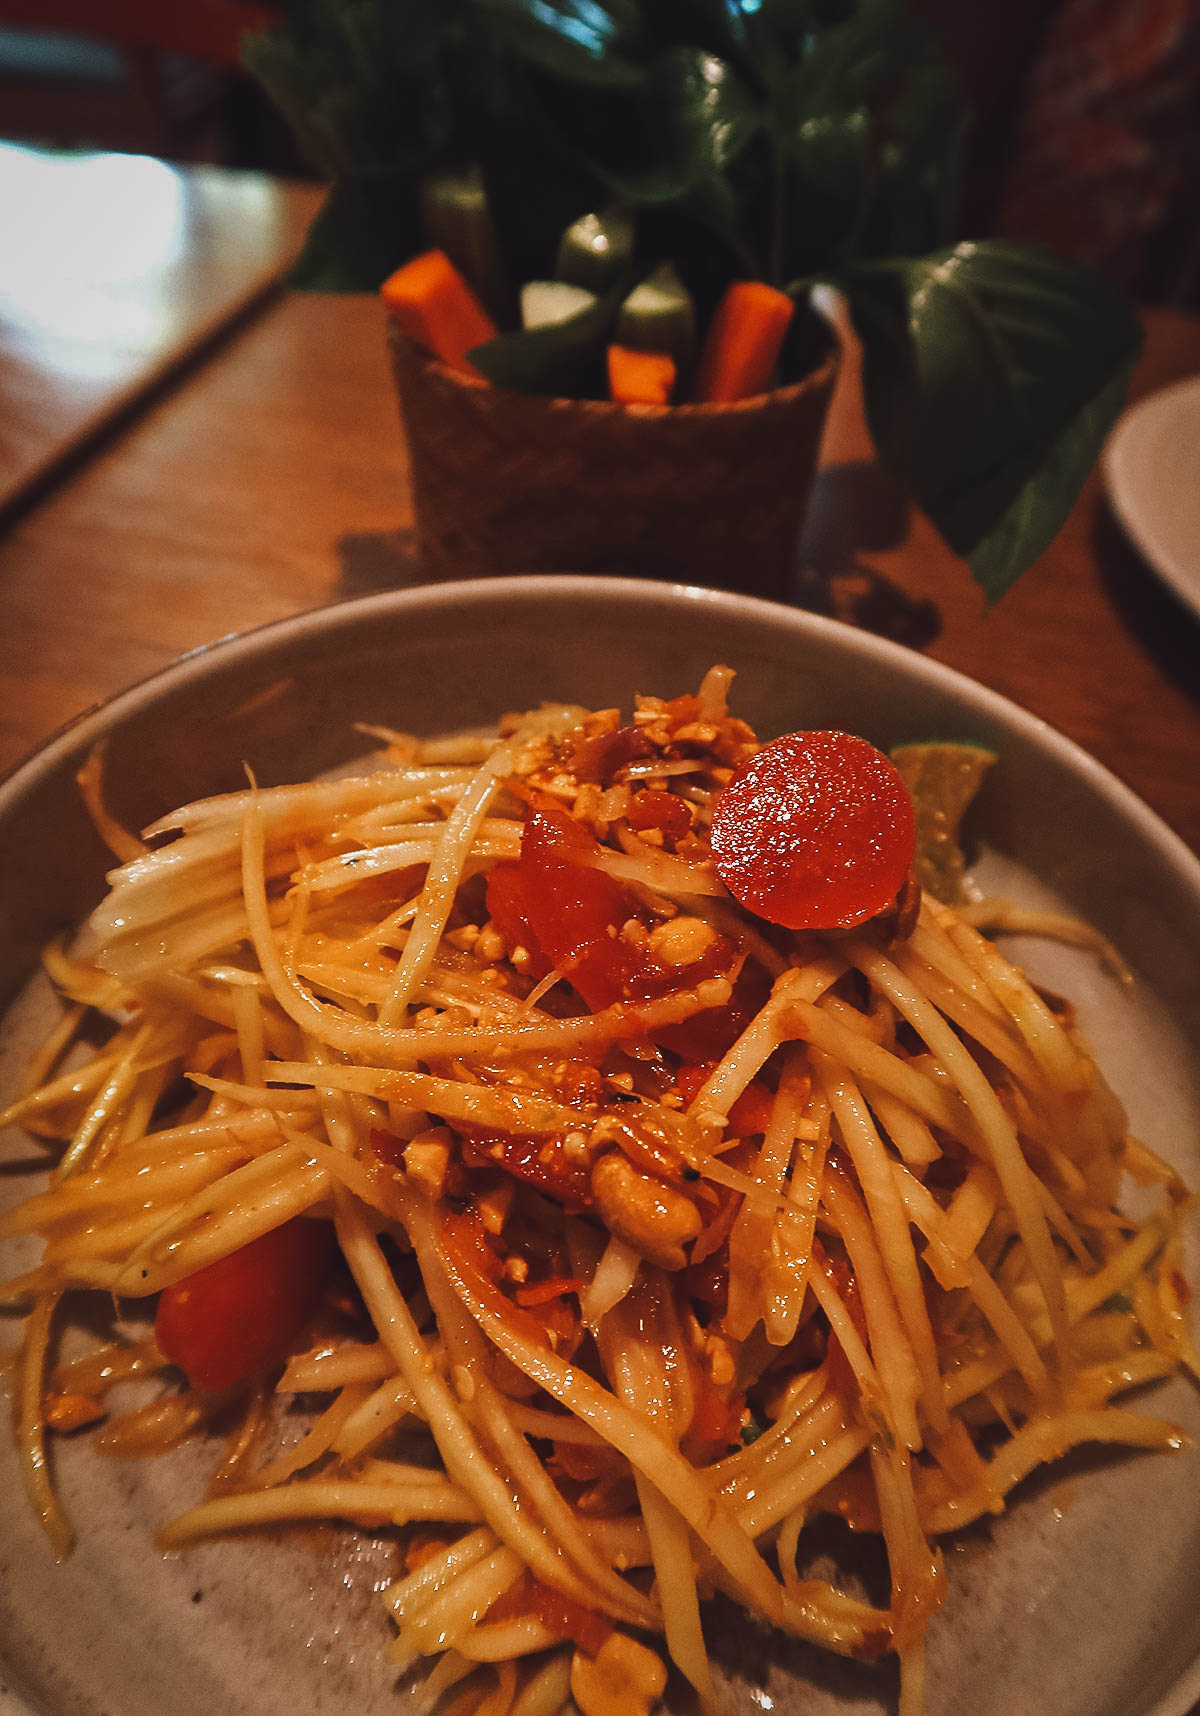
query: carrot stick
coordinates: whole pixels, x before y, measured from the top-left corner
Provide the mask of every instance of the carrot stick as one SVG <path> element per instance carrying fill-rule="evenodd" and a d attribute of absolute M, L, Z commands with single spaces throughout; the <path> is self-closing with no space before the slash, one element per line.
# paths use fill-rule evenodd
<path fill-rule="evenodd" d="M 609 390 L 611 400 L 628 403 L 669 404 L 676 377 L 675 361 L 666 353 L 638 350 L 611 344 L 607 349 Z"/>
<path fill-rule="evenodd" d="M 461 274 L 442 251 L 434 249 L 417 256 L 401 266 L 381 285 L 381 295 L 391 317 L 401 331 L 449 366 L 473 374 L 479 374 L 465 357 L 469 350 L 496 337 L 497 328 Z"/>
<path fill-rule="evenodd" d="M 714 314 L 701 353 L 693 395 L 697 402 L 725 403 L 764 392 L 768 388 L 795 305 L 787 295 L 761 282 L 734 282 L 725 293 Z"/>

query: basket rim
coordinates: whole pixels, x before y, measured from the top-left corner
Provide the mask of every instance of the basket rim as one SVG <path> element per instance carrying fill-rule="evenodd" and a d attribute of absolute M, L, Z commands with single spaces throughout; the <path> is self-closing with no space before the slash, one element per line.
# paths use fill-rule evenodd
<path fill-rule="evenodd" d="M 455 368 L 430 353 L 389 320 L 387 331 L 389 348 L 429 379 L 453 391 L 478 394 L 486 393 L 542 403 L 549 412 L 595 417 L 712 421 L 733 416 L 760 414 L 764 409 L 781 410 L 805 396 L 831 388 L 840 370 L 842 351 L 836 331 L 818 312 L 814 312 L 827 329 L 829 344 L 823 360 L 793 384 L 728 402 L 684 402 L 668 405 L 533 394 L 495 386 L 485 376 Z"/>

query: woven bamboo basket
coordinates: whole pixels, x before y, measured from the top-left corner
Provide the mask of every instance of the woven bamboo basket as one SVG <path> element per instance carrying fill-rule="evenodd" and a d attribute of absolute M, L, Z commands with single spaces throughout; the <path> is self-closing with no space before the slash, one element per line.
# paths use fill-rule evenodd
<path fill-rule="evenodd" d="M 838 363 L 832 336 L 816 369 L 796 384 L 728 405 L 638 406 L 517 394 L 448 368 L 392 329 L 391 355 L 408 446 L 422 575 L 436 580 L 545 571 L 599 571 L 678 580 L 785 598 L 793 585 L 797 542 Z"/>

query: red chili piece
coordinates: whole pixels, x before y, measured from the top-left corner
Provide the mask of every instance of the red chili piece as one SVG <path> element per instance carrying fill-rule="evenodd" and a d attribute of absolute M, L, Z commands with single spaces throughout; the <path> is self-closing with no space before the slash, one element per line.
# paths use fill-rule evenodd
<path fill-rule="evenodd" d="M 915 850 L 915 817 L 901 778 L 891 761 L 863 738 L 834 730 L 791 734 L 766 745 L 737 772 L 718 800 L 710 840 L 718 874 L 735 898 L 760 917 L 792 929 L 851 927 L 876 915 L 894 899 L 912 864 Z"/>

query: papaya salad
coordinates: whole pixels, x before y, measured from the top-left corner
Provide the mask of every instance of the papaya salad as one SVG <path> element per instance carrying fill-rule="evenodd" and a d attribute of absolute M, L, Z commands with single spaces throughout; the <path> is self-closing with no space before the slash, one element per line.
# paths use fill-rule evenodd
<path fill-rule="evenodd" d="M 93 769 L 82 784 L 118 863 L 84 944 L 54 944 L 44 956 L 64 1011 L 4 1115 L 55 1151 L 48 1186 L 0 1218 L 0 1237 L 42 1247 L 2 1291 L 29 1315 L 7 1371 L 27 1493 L 60 1555 L 72 1532 L 53 1482 L 53 1439 L 83 1430 L 108 1454 L 156 1453 L 200 1433 L 223 1438 L 208 1494 L 160 1530 L 165 1550 L 254 1526 L 329 1519 L 396 1535 L 399 1574 L 384 1592 L 395 1672 L 423 1676 L 422 1707 L 483 1716 L 625 1716 L 654 1707 L 675 1672 L 709 1712 L 718 1704 L 702 1605 L 719 1593 L 768 1626 L 855 1659 L 897 1658 L 903 1716 L 922 1709 L 924 1636 L 946 1593 L 941 1539 L 992 1515 L 1031 1470 L 1082 1443 L 1177 1449 L 1181 1431 L 1120 1397 L 1198 1362 L 1187 1328 L 1180 1231 L 1189 1199 L 1175 1172 L 1132 1135 L 1064 1000 L 1038 990 L 984 934 L 1005 916 L 922 888 L 914 804 L 894 763 L 863 738 L 837 731 L 793 733 L 764 744 L 727 707 L 732 672 L 714 667 L 694 695 L 638 698 L 631 713 L 553 706 L 505 719 L 494 736 L 425 741 L 373 728 L 379 751 L 359 776 L 239 792 L 184 806 L 135 838 L 107 815 Z M 891 1590 L 873 1591 L 812 1561 L 808 1526 L 824 1515 L 883 1540 Z M 86 1294 L 113 1313 L 112 1339 L 68 1357 L 74 1312 Z M 1121 1212 L 1125 1176 L 1147 1189 L 1148 1216 Z"/>

